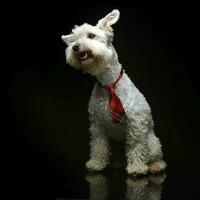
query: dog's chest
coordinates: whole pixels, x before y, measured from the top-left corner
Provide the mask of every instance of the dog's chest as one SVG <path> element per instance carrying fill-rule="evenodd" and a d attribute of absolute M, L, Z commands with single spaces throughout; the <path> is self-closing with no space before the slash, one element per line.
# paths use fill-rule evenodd
<path fill-rule="evenodd" d="M 112 126 L 114 125 L 112 120 L 111 111 L 109 106 L 110 94 L 107 89 L 104 88 L 96 84 L 94 88 L 90 99 L 89 108 L 89 113 L 97 120 L 105 124 L 105 123 Z M 123 87 L 120 85 L 118 85 L 118 87 L 114 89 L 116 93 L 121 100 L 122 103 L 125 107 L 126 103 L 125 98 L 123 98 L 127 95 L 124 93 Z M 121 92 L 122 90 L 123 92 Z"/>
<path fill-rule="evenodd" d="M 94 89 L 90 100 L 89 109 L 90 114 L 92 114 L 97 118 L 106 122 L 109 122 L 111 119 L 111 115 L 110 110 L 108 105 L 109 103 L 110 96 L 107 90 L 96 85 L 96 87 Z"/>

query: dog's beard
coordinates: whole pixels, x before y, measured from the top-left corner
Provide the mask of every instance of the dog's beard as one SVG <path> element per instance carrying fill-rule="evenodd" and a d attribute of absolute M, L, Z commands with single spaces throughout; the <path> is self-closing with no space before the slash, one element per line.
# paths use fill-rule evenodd
<path fill-rule="evenodd" d="M 94 76 L 98 75 L 104 68 L 105 64 L 105 62 L 101 56 L 95 57 L 95 56 L 90 58 L 86 60 L 85 59 L 82 63 L 82 67 L 81 68 L 83 72 L 84 73 L 88 73 Z"/>
<path fill-rule="evenodd" d="M 109 50 L 108 52 L 104 51 L 101 55 L 98 51 L 98 54 L 97 54 L 89 49 L 83 49 L 79 52 L 77 53 L 72 50 L 73 49 L 69 49 L 66 51 L 66 55 L 68 63 L 75 68 L 82 71 L 84 73 L 88 73 L 94 76 L 96 76 L 103 71 L 104 68 L 109 61 L 110 55 L 111 57 L 111 53 Z"/>

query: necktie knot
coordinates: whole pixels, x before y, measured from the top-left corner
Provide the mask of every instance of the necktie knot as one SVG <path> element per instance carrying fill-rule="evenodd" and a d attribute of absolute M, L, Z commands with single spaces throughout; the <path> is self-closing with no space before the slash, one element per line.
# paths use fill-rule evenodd
<path fill-rule="evenodd" d="M 114 88 L 115 89 L 113 85 L 109 85 L 111 86 L 107 86 L 106 88 L 109 92 L 112 96 L 114 92 Z"/>

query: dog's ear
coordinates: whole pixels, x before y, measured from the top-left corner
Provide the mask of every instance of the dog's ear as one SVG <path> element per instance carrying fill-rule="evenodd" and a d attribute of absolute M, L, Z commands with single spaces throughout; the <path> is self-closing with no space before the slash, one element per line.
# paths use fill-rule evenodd
<path fill-rule="evenodd" d="M 119 18 L 120 14 L 119 10 L 115 9 L 103 18 L 98 21 L 97 26 L 99 28 L 105 30 L 112 31 L 112 30 L 111 26 L 117 22 Z"/>
<path fill-rule="evenodd" d="M 72 33 L 68 35 L 62 35 L 61 38 L 68 46 L 71 41 L 72 43 L 75 38 L 75 35 L 73 34 L 76 29 L 80 27 L 78 25 L 74 25 L 74 28 L 72 29 Z"/>
<path fill-rule="evenodd" d="M 62 35 L 61 38 L 67 45 L 71 42 L 73 38 L 73 34 L 68 34 L 70 35 Z"/>
<path fill-rule="evenodd" d="M 78 25 L 74 25 L 74 29 L 78 28 L 80 26 Z"/>

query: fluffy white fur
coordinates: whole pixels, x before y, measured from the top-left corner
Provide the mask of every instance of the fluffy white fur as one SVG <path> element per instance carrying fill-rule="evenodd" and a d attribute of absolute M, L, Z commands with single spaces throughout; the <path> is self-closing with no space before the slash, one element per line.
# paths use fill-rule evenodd
<path fill-rule="evenodd" d="M 90 145 L 91 149 L 90 160 L 86 163 L 86 167 L 90 170 L 99 171 L 105 168 L 109 162 L 111 150 L 109 142 L 111 138 L 118 140 L 126 140 L 127 173 L 132 175 L 145 174 L 149 171 L 153 173 L 159 172 L 165 169 L 166 165 L 162 158 L 163 157 L 160 142 L 154 133 L 154 125 L 150 107 L 145 98 L 136 87 L 128 76 L 124 70 L 124 74 L 116 86 L 115 90 L 123 105 L 127 116 L 127 123 L 122 126 L 114 123 L 111 117 L 111 113 L 108 106 L 109 96 L 108 91 L 96 84 L 95 85 L 89 102 L 90 126 L 91 140 Z M 117 10 L 113 10 L 113 11 L 100 20 L 95 27 L 86 23 L 80 26 L 76 25 L 71 34 L 61 37 L 68 46 L 66 49 L 66 58 L 69 63 L 70 64 L 77 69 L 81 69 L 85 73 L 89 73 L 94 76 L 103 85 L 112 84 L 119 76 L 121 68 L 121 64 L 119 63 L 117 54 L 112 44 L 114 34 L 111 26 L 118 21 L 120 12 Z M 79 45 L 78 51 L 74 51 L 73 47 L 77 44 Z"/>

